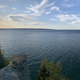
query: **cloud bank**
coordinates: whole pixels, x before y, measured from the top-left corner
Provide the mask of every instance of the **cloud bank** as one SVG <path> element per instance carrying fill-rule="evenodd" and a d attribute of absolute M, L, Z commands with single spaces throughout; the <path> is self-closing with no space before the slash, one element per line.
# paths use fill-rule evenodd
<path fill-rule="evenodd" d="M 36 20 L 35 15 L 24 14 L 20 14 L 16 15 L 11 14 L 7 16 L 9 19 L 9 20 L 16 21 L 27 21 Z"/>

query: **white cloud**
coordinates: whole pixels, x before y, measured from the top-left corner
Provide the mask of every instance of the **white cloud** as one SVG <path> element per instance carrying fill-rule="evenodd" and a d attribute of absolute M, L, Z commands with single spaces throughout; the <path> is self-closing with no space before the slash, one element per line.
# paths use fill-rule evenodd
<path fill-rule="evenodd" d="M 54 16 L 58 18 L 62 21 L 66 21 L 75 20 L 76 19 L 77 21 L 78 17 L 76 15 L 70 14 L 72 15 L 67 14 L 63 15 L 65 14 L 59 14 Z"/>
<path fill-rule="evenodd" d="M 54 21 L 52 20 L 58 20 L 56 19 L 50 19 L 50 20 Z"/>
<path fill-rule="evenodd" d="M 70 22 L 73 24 L 78 25 L 80 26 L 80 17 L 78 20 Z"/>
<path fill-rule="evenodd" d="M 80 17 L 79 17 L 76 15 L 70 14 L 72 15 L 67 14 L 63 15 L 64 14 L 58 14 L 60 15 L 56 15 L 54 16 L 60 19 L 60 21 L 67 21 L 73 24 L 80 26 Z"/>
<path fill-rule="evenodd" d="M 22 12 L 28 13 L 32 12 L 30 11 L 24 11 Z"/>
<path fill-rule="evenodd" d="M 11 9 L 16 10 L 16 8 L 14 7 Z"/>
<path fill-rule="evenodd" d="M 15 15 L 11 14 L 7 16 L 9 19 L 9 20 L 16 21 L 27 21 L 36 20 L 35 15 L 27 14 L 21 14 Z"/>
<path fill-rule="evenodd" d="M 62 6 L 67 7 L 72 7 L 76 5 L 74 4 L 62 4 Z"/>
<path fill-rule="evenodd" d="M 7 7 L 4 5 L 0 5 L 0 9 L 1 8 Z"/>
<path fill-rule="evenodd" d="M 50 14 L 52 12 L 46 12 L 46 14 Z"/>
<path fill-rule="evenodd" d="M 42 22 L 34 22 L 29 24 L 36 25 L 41 25 L 45 23 Z"/>
<path fill-rule="evenodd" d="M 53 5 L 54 5 L 54 3 L 48 4 L 47 5 L 48 1 L 49 0 L 42 0 L 42 2 L 41 3 L 34 6 L 33 7 L 30 3 L 30 8 L 26 8 L 34 12 L 35 13 L 42 13 L 46 10 L 44 9 L 47 8 Z"/>
<path fill-rule="evenodd" d="M 55 6 L 53 6 L 53 8 L 52 6 L 50 10 L 54 10 L 59 11 L 59 7 Z"/>

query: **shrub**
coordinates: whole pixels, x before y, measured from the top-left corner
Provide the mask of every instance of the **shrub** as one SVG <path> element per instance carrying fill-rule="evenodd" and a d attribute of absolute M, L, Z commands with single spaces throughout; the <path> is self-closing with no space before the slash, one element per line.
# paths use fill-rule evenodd
<path fill-rule="evenodd" d="M 5 60 L 4 55 L 5 51 L 1 49 L 1 44 L 0 46 L 0 69 L 6 66 L 10 63 L 10 57 L 9 57 L 6 59 Z"/>

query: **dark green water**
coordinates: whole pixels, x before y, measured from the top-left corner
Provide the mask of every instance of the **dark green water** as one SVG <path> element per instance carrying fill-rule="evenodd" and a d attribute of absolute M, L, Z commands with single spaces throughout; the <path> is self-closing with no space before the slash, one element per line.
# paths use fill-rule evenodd
<path fill-rule="evenodd" d="M 5 57 L 10 56 L 15 53 L 18 54 L 26 54 L 27 56 L 27 61 L 28 67 L 30 71 L 31 75 L 31 79 L 33 80 L 37 80 L 37 75 L 40 68 L 40 63 L 42 59 L 46 57 L 48 61 L 53 60 L 54 64 L 55 62 L 56 64 L 59 59 L 62 64 L 63 68 L 63 75 L 68 77 L 69 78 L 73 80 L 80 80 L 80 31 L 78 30 L 72 30 L 74 31 L 68 30 L 0 30 L 0 44 L 2 45 L 2 49 L 5 49 Z"/>

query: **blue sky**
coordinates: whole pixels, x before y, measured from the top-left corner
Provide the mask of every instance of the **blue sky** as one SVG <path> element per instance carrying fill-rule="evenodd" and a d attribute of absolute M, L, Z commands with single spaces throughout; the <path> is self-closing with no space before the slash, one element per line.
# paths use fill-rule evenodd
<path fill-rule="evenodd" d="M 0 0 L 0 28 L 40 28 L 55 29 L 80 29 L 80 8 L 79 10 L 80 6 L 80 0 Z"/>

